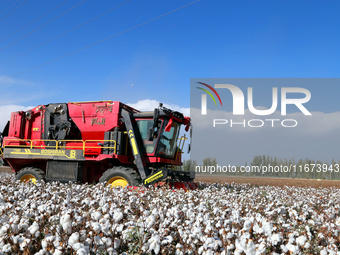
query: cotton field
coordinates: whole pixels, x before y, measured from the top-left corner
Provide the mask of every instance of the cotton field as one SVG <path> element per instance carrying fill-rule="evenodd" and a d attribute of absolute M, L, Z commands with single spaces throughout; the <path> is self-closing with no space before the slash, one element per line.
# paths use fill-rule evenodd
<path fill-rule="evenodd" d="M 154 189 L 109 189 L 102 184 L 92 185 L 62 184 L 55 182 L 38 184 L 14 182 L 12 174 L 2 173 L 0 177 L 0 254 L 216 254 L 340 254 L 340 189 L 330 188 L 318 189 L 308 188 L 240 185 L 233 184 L 215 185 L 200 184 L 200 190 L 185 192 L 181 190 L 175 192 L 166 188 Z"/>

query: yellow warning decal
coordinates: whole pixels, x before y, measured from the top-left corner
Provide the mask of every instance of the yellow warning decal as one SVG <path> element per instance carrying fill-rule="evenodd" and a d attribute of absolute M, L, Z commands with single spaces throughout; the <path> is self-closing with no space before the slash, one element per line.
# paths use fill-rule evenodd
<path fill-rule="evenodd" d="M 136 155 L 138 154 L 137 146 L 136 143 L 135 138 L 131 138 L 131 142 L 133 150 L 133 154 Z"/>
<path fill-rule="evenodd" d="M 162 177 L 163 177 L 163 173 L 162 170 L 157 173 L 153 175 L 146 179 L 144 183 L 146 183 L 144 184 L 150 183 Z"/>
<path fill-rule="evenodd" d="M 76 157 L 76 151 L 74 150 L 68 150 L 70 155 L 68 156 L 65 150 L 61 150 L 45 149 L 38 150 L 24 149 L 25 150 L 19 149 L 15 149 L 9 154 L 18 155 L 28 155 L 47 156 L 60 156 L 72 159 L 75 159 Z"/>
<path fill-rule="evenodd" d="M 132 130 L 128 130 L 130 131 L 128 132 L 132 147 L 133 151 L 134 156 L 135 155 L 138 155 L 138 151 L 136 142 L 134 136 L 133 132 Z"/>

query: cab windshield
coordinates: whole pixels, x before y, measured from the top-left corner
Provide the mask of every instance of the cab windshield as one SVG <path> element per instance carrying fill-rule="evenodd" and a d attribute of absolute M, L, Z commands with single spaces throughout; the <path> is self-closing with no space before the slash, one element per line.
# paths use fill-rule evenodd
<path fill-rule="evenodd" d="M 180 123 L 173 122 L 170 131 L 166 132 L 165 128 L 167 125 L 169 120 L 159 120 L 158 127 L 158 131 L 150 142 L 149 138 L 148 140 L 148 135 L 149 131 L 153 126 L 153 119 L 141 119 L 136 121 L 139 128 L 140 133 L 143 140 L 144 147 L 147 154 L 155 154 L 155 156 L 165 157 L 169 158 L 173 158 L 175 154 L 177 146 L 177 140 L 179 135 L 180 127 Z"/>
<path fill-rule="evenodd" d="M 173 122 L 170 131 L 166 132 L 164 129 L 168 122 L 168 119 L 165 124 L 164 124 L 162 128 L 160 137 L 157 148 L 157 155 L 161 156 L 162 157 L 166 157 L 173 158 L 175 154 L 177 146 L 177 141 L 179 133 L 180 128 L 180 124 Z"/>

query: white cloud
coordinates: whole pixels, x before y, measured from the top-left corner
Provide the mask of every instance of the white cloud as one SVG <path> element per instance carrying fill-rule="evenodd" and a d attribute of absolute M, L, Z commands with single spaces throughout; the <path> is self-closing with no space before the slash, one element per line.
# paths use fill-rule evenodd
<path fill-rule="evenodd" d="M 30 109 L 34 107 L 33 106 L 25 107 L 27 106 L 15 105 L 2 105 L 4 106 L 0 106 L 0 132 L 2 131 L 7 122 L 10 118 L 10 116 L 11 112 L 20 111 L 25 111 Z M 146 100 L 142 100 L 137 102 L 138 103 L 133 103 L 127 104 L 130 106 L 138 110 L 143 111 L 152 111 L 159 106 L 159 101 L 147 99 Z M 173 105 L 167 104 L 165 102 L 164 106 L 173 110 L 181 112 L 186 116 L 190 116 L 190 108 L 184 108 L 177 105 Z"/>
<path fill-rule="evenodd" d="M 138 101 L 137 103 L 129 103 L 128 105 L 140 111 L 153 111 L 154 109 L 159 107 L 159 104 L 160 102 L 156 100 L 145 99 L 145 100 Z M 164 107 L 169 108 L 169 109 L 183 113 L 185 116 L 189 116 L 190 114 L 190 108 L 184 108 L 177 105 L 163 103 Z"/>
<path fill-rule="evenodd" d="M 21 111 L 25 111 L 30 109 L 34 107 L 28 107 L 17 105 L 3 105 L 5 106 L 0 106 L 0 132 L 2 132 L 3 128 L 4 128 L 7 122 L 8 121 L 10 120 L 10 116 L 12 112 Z"/>
<path fill-rule="evenodd" d="M 340 130 L 340 112 L 325 113 L 323 112 L 311 112 L 312 116 L 306 116 L 300 112 L 292 113 L 282 116 L 280 112 L 276 111 L 269 116 L 257 116 L 253 114 L 247 109 L 245 110 L 245 114 L 241 116 L 240 115 L 234 116 L 232 112 L 207 110 L 207 115 L 201 115 L 201 110 L 196 108 L 191 108 L 191 116 L 195 127 L 197 128 L 206 129 L 212 127 L 213 119 L 223 119 L 228 120 L 228 123 L 224 125 L 217 125 L 215 129 L 228 128 L 233 132 L 242 132 L 246 131 L 253 132 L 259 132 L 273 130 L 277 131 L 279 129 L 289 129 L 289 134 L 316 135 L 322 134 L 336 130 Z M 298 125 L 294 128 L 283 128 L 280 121 L 292 119 L 297 121 Z M 248 126 L 248 121 L 253 119 L 256 120 L 262 120 L 265 125 L 261 128 L 253 128 Z M 243 125 L 237 124 L 231 127 L 230 121 L 241 123 L 246 119 L 246 127 L 243 127 Z M 260 121 L 254 121 L 249 123 L 252 125 L 260 125 Z M 287 121 L 286 125 L 292 125 L 295 123 Z"/>
<path fill-rule="evenodd" d="M 340 128 L 340 112 L 325 113 L 323 112 L 311 112 L 313 116 L 306 116 L 301 113 L 292 113 L 282 117 L 280 112 L 276 112 L 269 116 L 258 116 L 251 114 L 247 109 L 244 116 L 234 116 L 232 112 L 220 111 L 208 111 L 207 116 L 202 116 L 200 109 L 191 109 L 191 117 L 194 128 L 192 157 L 200 160 L 207 157 L 215 157 L 220 164 L 244 164 L 247 160 L 248 164 L 256 155 L 267 155 L 290 159 L 294 157 L 295 159 L 306 158 L 330 162 L 332 159 L 339 160 L 338 147 L 340 140 L 338 135 Z M 264 126 L 260 128 L 253 128 L 237 124 L 231 127 L 230 121 L 241 123 L 245 120 L 247 124 L 250 119 L 258 119 L 262 120 L 269 119 L 293 119 L 298 122 L 298 126 L 291 128 L 282 127 L 279 121 L 275 123 L 274 127 L 271 127 L 271 122 L 265 122 Z M 213 119 L 226 119 L 229 123 L 218 125 L 214 128 L 212 127 Z"/>
<path fill-rule="evenodd" d="M 7 85 L 12 85 L 16 84 L 23 85 L 30 85 L 34 84 L 34 83 L 23 80 L 13 78 L 9 76 L 1 75 L 0 76 L 0 83 L 2 86 Z"/>

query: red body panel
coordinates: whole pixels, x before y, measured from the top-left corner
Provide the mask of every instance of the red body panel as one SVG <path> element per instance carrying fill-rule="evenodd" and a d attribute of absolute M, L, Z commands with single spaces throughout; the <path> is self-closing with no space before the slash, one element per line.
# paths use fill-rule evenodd
<path fill-rule="evenodd" d="M 116 101 L 108 101 L 106 102 L 80 103 L 68 103 L 69 115 L 81 131 L 83 140 L 104 140 L 104 133 L 113 129 L 118 126 L 119 111 L 120 107 L 120 102 Z"/>
<path fill-rule="evenodd" d="M 122 108 L 127 109 L 132 113 L 138 113 L 139 111 L 117 101 L 99 101 L 95 102 L 91 102 L 67 103 L 67 112 L 62 113 L 65 119 L 70 122 L 74 122 L 76 130 L 80 131 L 80 136 L 71 135 L 64 139 L 58 139 L 58 142 L 52 139 L 43 139 L 43 137 L 50 137 L 50 129 L 51 124 L 46 124 L 48 118 L 55 118 L 48 105 L 42 105 L 25 112 L 23 111 L 11 113 L 11 116 L 8 136 L 4 137 L 3 147 L 15 147 L 31 149 L 52 149 L 83 150 L 83 156 L 85 157 L 83 175 L 83 179 L 88 182 L 97 181 L 102 174 L 110 167 L 115 164 L 130 165 L 134 165 L 134 155 L 133 157 L 130 145 L 127 139 L 126 151 L 123 153 L 104 152 L 103 145 L 103 141 L 105 138 L 105 132 L 114 131 L 117 126 L 122 133 L 126 131 L 125 124 L 120 122 L 121 117 L 120 112 Z M 45 171 L 47 160 L 30 159 L 29 157 L 25 157 L 7 160 L 15 172 L 19 171 L 23 166 L 29 165 L 33 165 Z M 145 155 L 145 161 L 149 166 L 168 165 L 181 165 L 181 153 L 178 151 L 173 159 L 156 157 L 154 153 Z M 178 121 L 172 116 L 166 129 L 170 129 L 172 121 Z M 182 124 L 189 125 L 191 119 L 186 119 Z"/>

